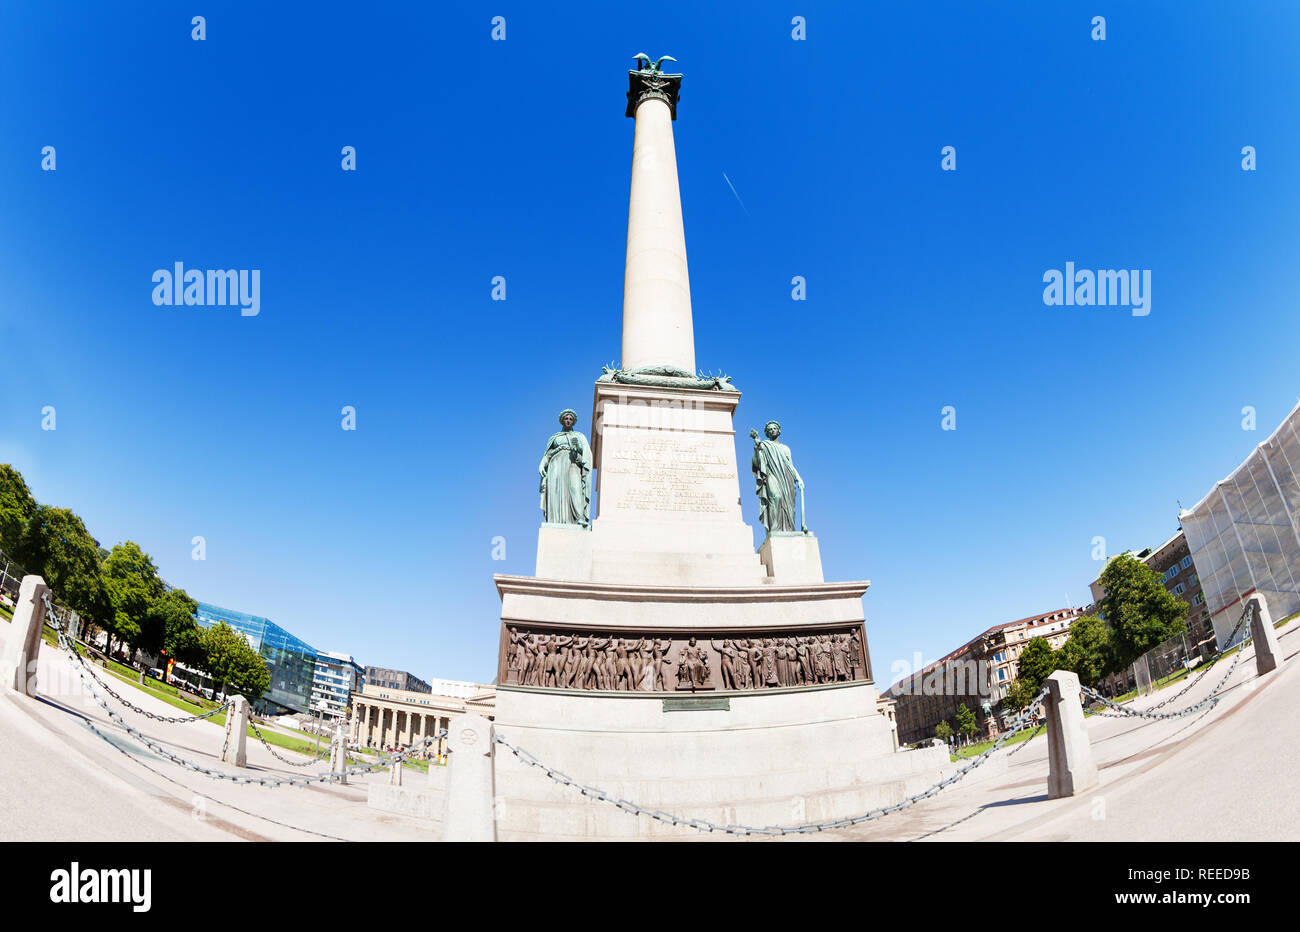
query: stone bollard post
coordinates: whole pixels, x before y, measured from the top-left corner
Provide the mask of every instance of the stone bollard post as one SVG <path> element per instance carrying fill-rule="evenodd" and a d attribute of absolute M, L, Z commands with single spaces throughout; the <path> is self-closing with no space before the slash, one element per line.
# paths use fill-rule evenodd
<path fill-rule="evenodd" d="M 343 730 L 341 726 L 334 731 L 331 740 L 331 749 L 330 766 L 331 772 L 341 775 L 336 782 L 340 785 L 347 785 L 347 744 Z"/>
<path fill-rule="evenodd" d="M 1257 592 L 1248 599 L 1251 606 L 1251 617 L 1250 626 L 1255 652 L 1257 674 L 1261 676 L 1277 668 L 1282 659 L 1276 630 L 1274 628 L 1265 597 Z"/>
<path fill-rule="evenodd" d="M 249 717 L 249 703 L 243 695 L 236 695 L 231 698 L 232 706 L 226 711 L 226 736 L 220 761 L 242 768 L 246 766 L 246 740 Z"/>
<path fill-rule="evenodd" d="M 37 667 L 45 609 L 42 597 L 48 589 L 42 577 L 35 575 L 28 575 L 23 577 L 3 651 L 0 655 L 0 684 L 31 696 L 35 695 L 37 684 Z"/>
<path fill-rule="evenodd" d="M 448 728 L 448 764 L 442 821 L 444 841 L 495 841 L 495 829 L 493 799 L 493 769 L 494 747 L 492 725 L 480 715 L 466 714 L 452 719 Z"/>
<path fill-rule="evenodd" d="M 1097 784 L 1098 773 L 1087 733 L 1080 699 L 1081 693 L 1078 675 L 1058 670 L 1047 678 L 1048 693 L 1044 700 L 1048 746 L 1049 768 L 1048 799 L 1072 796 Z"/>

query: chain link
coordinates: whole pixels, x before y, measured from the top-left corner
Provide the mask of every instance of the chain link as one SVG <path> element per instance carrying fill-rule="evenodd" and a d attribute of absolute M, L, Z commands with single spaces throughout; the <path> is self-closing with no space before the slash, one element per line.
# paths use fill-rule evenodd
<path fill-rule="evenodd" d="M 1176 712 L 1160 712 L 1154 711 L 1166 703 L 1161 703 L 1147 710 L 1138 710 L 1118 704 L 1090 687 L 1081 687 L 1081 693 L 1100 702 L 1108 708 L 1113 710 L 1117 717 L 1134 717 L 1152 720 L 1168 720 L 1180 718 L 1214 706 L 1221 700 L 1218 694 L 1222 691 L 1245 652 L 1245 648 L 1253 639 L 1248 636 L 1241 643 L 1232 661 L 1217 684 L 1205 698 Z"/>
<path fill-rule="evenodd" d="M 331 749 L 328 745 L 322 752 L 313 758 L 305 761 L 293 761 L 281 755 L 269 744 L 250 715 L 249 724 L 257 738 L 271 755 L 282 762 L 290 766 L 299 767 L 309 766 L 318 762 L 330 753 Z"/>
<path fill-rule="evenodd" d="M 649 810 L 629 800 L 614 797 L 599 788 L 582 784 L 557 769 L 545 765 L 530 753 L 497 735 L 494 740 L 526 765 L 543 771 L 547 777 L 558 784 L 575 788 L 584 796 L 608 803 L 632 815 L 645 815 L 652 819 L 675 826 L 681 825 L 698 831 L 739 836 L 762 835 L 774 837 L 795 834 L 808 834 L 845 828 L 877 819 L 909 807 L 940 792 L 960 780 L 968 773 L 981 765 L 1009 739 L 1030 725 L 1033 715 L 1047 694 L 1045 685 L 1015 721 L 1012 728 L 1007 731 L 992 745 L 968 764 L 934 785 L 895 804 L 874 809 L 860 815 L 834 820 L 786 826 L 774 825 L 760 827 L 732 824 L 723 826 L 703 819 L 684 819 L 662 810 Z"/>

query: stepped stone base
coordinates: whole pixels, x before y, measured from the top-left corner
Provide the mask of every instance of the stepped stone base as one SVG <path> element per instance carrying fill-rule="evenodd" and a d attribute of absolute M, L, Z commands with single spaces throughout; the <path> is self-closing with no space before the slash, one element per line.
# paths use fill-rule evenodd
<path fill-rule="evenodd" d="M 709 698 L 726 697 L 729 710 L 666 711 L 663 694 L 593 696 L 502 687 L 498 695 L 495 732 L 568 777 L 651 809 L 660 809 L 679 817 L 759 826 L 839 819 L 898 802 L 950 773 L 946 748 L 894 752 L 889 722 L 876 712 L 877 693 L 871 683 L 850 683 L 810 689 L 765 693 L 717 692 Z M 699 832 L 627 813 L 555 782 L 498 746 L 495 770 L 499 840 L 586 839 L 624 839 L 695 836 Z"/>

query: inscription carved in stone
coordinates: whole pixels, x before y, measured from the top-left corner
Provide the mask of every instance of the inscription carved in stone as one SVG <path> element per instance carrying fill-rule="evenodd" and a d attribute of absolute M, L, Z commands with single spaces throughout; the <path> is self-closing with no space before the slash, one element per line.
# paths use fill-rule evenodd
<path fill-rule="evenodd" d="M 628 437 L 608 451 L 603 464 L 606 475 L 630 476 L 631 480 L 615 505 L 615 509 L 648 512 L 722 513 L 729 509 L 720 498 L 718 482 L 736 482 L 736 474 L 732 458 L 718 446 L 719 440 L 681 434 L 662 433 L 645 439 L 641 436 Z"/>

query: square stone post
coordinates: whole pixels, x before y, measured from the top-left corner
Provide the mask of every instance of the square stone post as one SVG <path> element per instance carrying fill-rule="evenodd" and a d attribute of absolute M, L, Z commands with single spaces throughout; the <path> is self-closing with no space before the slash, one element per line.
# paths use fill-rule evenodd
<path fill-rule="evenodd" d="M 493 800 L 493 781 L 494 745 L 492 725 L 481 716 L 466 713 L 451 720 L 448 730 L 448 767 L 442 819 L 443 841 L 496 841 Z"/>
<path fill-rule="evenodd" d="M 1080 698 L 1081 694 L 1078 676 L 1074 673 L 1057 670 L 1045 680 L 1049 692 L 1044 700 L 1048 741 L 1049 774 L 1048 787 L 1048 799 L 1072 796 L 1097 784 L 1098 773 L 1086 729 Z"/>
<path fill-rule="evenodd" d="M 237 694 L 231 697 L 232 706 L 226 711 L 226 732 L 221 761 L 241 768 L 246 767 L 246 740 L 249 717 L 249 703 L 244 696 Z"/>
<path fill-rule="evenodd" d="M 23 576 L 3 650 L 0 654 L 0 685 L 30 695 L 35 695 L 37 684 L 37 662 L 41 641 L 40 636 L 45 614 L 42 596 L 49 590 L 42 577 L 35 575 Z"/>
<path fill-rule="evenodd" d="M 1277 668 L 1282 660 L 1278 639 L 1265 598 L 1261 593 L 1255 592 L 1249 599 L 1251 614 L 1250 628 L 1254 646 L 1257 674 L 1261 676 Z"/>
<path fill-rule="evenodd" d="M 346 769 L 347 765 L 347 744 L 343 730 L 341 726 L 334 731 L 331 741 L 331 751 L 330 764 L 331 772 L 341 775 L 336 782 L 342 785 L 347 785 Z"/>

